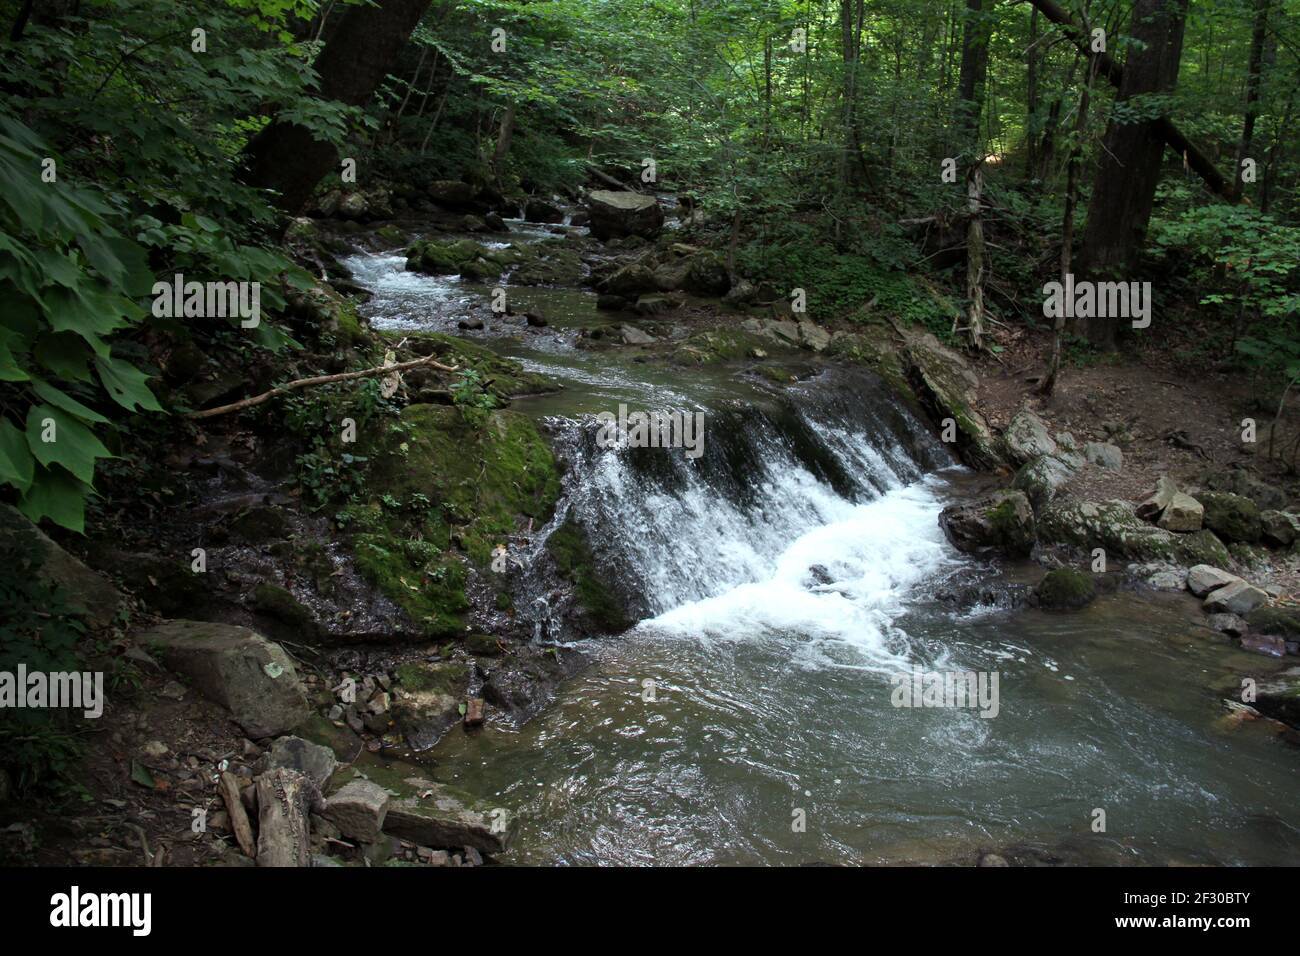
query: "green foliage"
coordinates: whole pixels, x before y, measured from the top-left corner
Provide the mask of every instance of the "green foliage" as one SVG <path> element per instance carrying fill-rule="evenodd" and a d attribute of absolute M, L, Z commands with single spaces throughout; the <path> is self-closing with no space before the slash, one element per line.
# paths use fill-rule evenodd
<path fill-rule="evenodd" d="M 82 671 L 84 663 L 80 651 L 85 629 L 69 596 L 40 578 L 39 572 L 42 559 L 12 536 L 0 539 L 0 564 L 9 572 L 0 576 L 0 670 L 13 674 L 21 663 L 30 671 L 57 672 Z M 50 709 L 6 709 L 0 724 L 0 767 L 12 782 L 14 798 L 30 798 L 39 793 L 68 796 L 71 786 L 69 779 L 80 758 L 82 749 L 76 725 L 81 713 Z"/>

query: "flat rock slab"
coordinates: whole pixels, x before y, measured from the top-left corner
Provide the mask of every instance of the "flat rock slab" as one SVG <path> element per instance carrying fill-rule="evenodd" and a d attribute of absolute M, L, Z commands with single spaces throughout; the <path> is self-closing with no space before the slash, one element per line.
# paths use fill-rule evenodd
<path fill-rule="evenodd" d="M 1197 565 L 1189 569 L 1187 580 L 1187 587 L 1195 596 L 1203 598 L 1215 590 L 1240 580 L 1237 576 L 1209 565 Z"/>
<path fill-rule="evenodd" d="M 179 620 L 170 621 L 137 635 L 137 642 L 152 650 L 168 668 L 187 677 L 204 696 L 229 709 L 233 718 L 253 739 L 277 736 L 291 731 L 310 717 L 306 696 L 292 661 L 280 646 L 245 628 L 215 623 Z"/>
<path fill-rule="evenodd" d="M 1268 602 L 1268 595 L 1263 591 L 1241 580 L 1237 580 L 1211 592 L 1202 605 L 1209 614 L 1225 612 L 1243 616 Z"/>
<path fill-rule="evenodd" d="M 444 849 L 471 847 L 490 854 L 504 852 L 513 830 L 513 818 L 505 808 L 480 808 L 436 785 L 423 791 L 427 796 L 414 796 L 395 801 L 390 808 L 384 826 L 385 833 L 420 845 Z"/>

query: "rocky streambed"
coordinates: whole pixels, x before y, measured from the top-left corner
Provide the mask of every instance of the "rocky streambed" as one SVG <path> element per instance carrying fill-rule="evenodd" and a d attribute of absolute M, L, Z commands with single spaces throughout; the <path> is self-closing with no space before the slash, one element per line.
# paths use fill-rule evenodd
<path fill-rule="evenodd" d="M 720 255 L 665 229 L 682 211 L 656 198 L 593 198 L 587 209 L 483 207 L 465 190 L 443 183 L 423 198 L 339 197 L 332 228 L 303 219 L 288 240 L 353 300 L 323 284 L 292 307 L 328 334 L 339 365 L 367 350 L 394 363 L 426 358 L 457 371 L 407 370 L 390 390 L 330 388 L 250 421 L 208 428 L 201 443 L 165 462 L 180 477 L 158 487 L 146 525 L 89 543 L 86 561 L 115 575 L 138 610 L 126 647 L 145 689 L 109 711 L 111 751 L 98 756 L 111 839 L 82 862 L 133 862 L 135 827 L 165 842 L 171 862 L 340 864 L 913 862 L 1292 863 L 1300 858 L 1295 793 L 1296 622 L 1286 600 L 1296 527 L 1286 492 L 1228 473 L 1193 484 L 1158 483 L 1148 501 L 1084 500 L 1070 492 L 1075 476 L 1125 468 L 1119 445 L 1055 435 L 1029 411 L 998 433 L 979 414 L 971 367 L 934 338 L 881 317 L 827 329 L 792 311 L 777 291 L 727 274 Z M 702 411 L 712 430 L 698 463 L 675 449 L 599 447 L 592 416 L 619 406 Z M 895 676 L 915 671 L 999 673 L 1002 699 L 995 718 L 966 709 L 898 708 Z M 188 387 L 194 405 L 213 404 L 248 386 L 214 372 Z M 104 582 L 48 541 L 51 572 Z M 1110 829 L 1091 828 L 1095 808 L 1109 808 Z"/>

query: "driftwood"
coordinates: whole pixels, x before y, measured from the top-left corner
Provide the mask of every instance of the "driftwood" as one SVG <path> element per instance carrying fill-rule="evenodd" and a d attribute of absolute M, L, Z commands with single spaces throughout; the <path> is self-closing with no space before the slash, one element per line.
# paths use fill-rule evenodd
<path fill-rule="evenodd" d="M 205 419 L 238 411 L 261 404 L 273 397 L 301 388 L 365 378 L 383 374 L 396 374 L 416 368 L 428 367 L 447 372 L 459 371 L 459 366 L 448 366 L 436 361 L 433 355 L 416 360 L 392 365 L 383 365 L 364 370 L 298 379 L 276 387 L 264 393 L 229 404 L 213 408 L 188 412 L 185 417 L 192 419 Z"/>
<path fill-rule="evenodd" d="M 256 857 L 256 845 L 249 819 L 241 798 L 238 779 L 231 772 L 222 772 L 219 782 L 219 791 L 225 805 L 236 840 L 242 852 L 251 859 Z"/>
<path fill-rule="evenodd" d="M 1166 115 L 1154 121 L 1155 131 L 1169 148 L 1179 154 L 1186 166 L 1198 174 L 1212 192 L 1230 202 L 1250 201 L 1242 196 L 1232 181 L 1224 177 L 1211 159 L 1207 156 L 1178 129 Z M 1103 76 L 1118 89 L 1123 79 L 1123 66 L 1107 53 L 1092 53 L 1090 49 L 1091 38 L 1066 10 L 1051 0 L 1030 0 L 1031 4 L 1062 29 L 1068 38 L 1087 56 L 1094 58 L 1097 74 Z"/>
<path fill-rule="evenodd" d="M 315 784 L 306 774 L 288 768 L 276 768 L 260 775 L 256 780 L 259 815 L 259 827 L 256 862 L 259 867 L 305 867 L 310 865 L 310 835 L 309 810 L 323 808 L 323 801 Z"/>

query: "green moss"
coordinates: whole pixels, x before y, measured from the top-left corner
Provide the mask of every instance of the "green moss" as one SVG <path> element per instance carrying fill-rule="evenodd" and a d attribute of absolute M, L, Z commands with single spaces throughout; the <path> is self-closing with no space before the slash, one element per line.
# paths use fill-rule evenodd
<path fill-rule="evenodd" d="M 557 568 L 564 577 L 573 582 L 578 602 L 596 624 L 607 631 L 615 632 L 624 630 L 632 625 L 624 610 L 614 596 L 614 591 L 602 578 L 597 569 L 584 532 L 573 519 L 569 518 L 564 524 L 553 532 L 547 540 L 547 549 L 555 560 Z"/>
<path fill-rule="evenodd" d="M 456 636 L 464 630 L 462 616 L 471 606 L 465 594 L 466 569 L 458 556 L 443 553 L 435 560 L 417 565 L 408 557 L 404 541 L 391 535 L 367 533 L 355 536 L 351 543 L 357 571 L 368 581 L 401 607 L 427 637 Z"/>
<path fill-rule="evenodd" d="M 308 626 L 312 621 L 312 615 L 309 609 L 304 606 L 286 589 L 269 583 L 262 583 L 253 590 L 253 606 L 260 612 L 283 623 L 299 626 Z"/>
<path fill-rule="evenodd" d="M 488 348 L 452 335 L 404 330 L 400 332 L 385 332 L 386 336 L 395 339 L 421 339 L 432 343 L 435 352 L 444 363 L 479 372 L 491 393 L 504 400 L 521 395 L 530 395 L 561 390 L 563 386 L 555 380 L 544 375 L 528 372 L 517 362 L 498 355 Z"/>
<path fill-rule="evenodd" d="M 1247 617 L 1247 621 L 1252 632 L 1261 634 L 1282 636 L 1290 640 L 1300 639 L 1300 608 L 1280 606 L 1266 606 L 1255 609 Z M 1300 683 L 1296 687 L 1300 690 Z"/>
<path fill-rule="evenodd" d="M 1059 568 L 1048 572 L 1038 586 L 1037 591 L 1041 607 L 1048 609 L 1079 609 L 1092 601 L 1096 593 L 1096 584 L 1090 575 L 1071 568 Z"/>
<path fill-rule="evenodd" d="M 465 265 L 481 258 L 486 258 L 491 250 L 471 240 L 464 239 L 447 242 L 432 240 L 423 240 L 415 242 L 408 250 L 406 268 L 410 271 L 415 271 L 430 274 L 453 274 L 460 273 Z"/>
<path fill-rule="evenodd" d="M 1195 497 L 1204 507 L 1204 525 L 1230 542 L 1242 542 L 1253 543 L 1261 540 L 1262 526 L 1258 508 L 1252 500 L 1235 494 L 1224 492 L 1202 492 Z"/>
<path fill-rule="evenodd" d="M 458 697 L 462 695 L 469 681 L 469 665 L 461 662 L 448 661 L 444 662 L 411 662 L 399 665 L 394 672 L 402 690 L 413 693 L 430 693 Z"/>
<path fill-rule="evenodd" d="M 488 563 L 492 547 L 516 528 L 521 517 L 543 522 L 550 514 L 560 492 L 560 478 L 554 458 L 531 418 L 501 409 L 488 414 L 481 428 L 467 421 L 457 407 L 414 404 L 403 410 L 401 417 L 405 428 L 396 436 L 386 433 L 367 453 L 370 459 L 369 490 L 376 497 L 386 494 L 404 500 L 417 492 L 440 504 L 464 550 L 481 566 Z"/>

